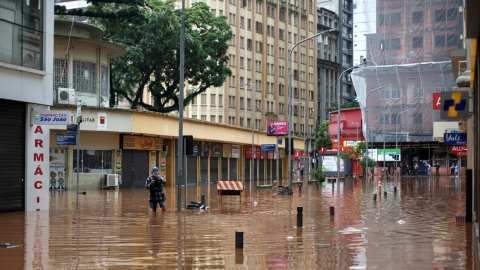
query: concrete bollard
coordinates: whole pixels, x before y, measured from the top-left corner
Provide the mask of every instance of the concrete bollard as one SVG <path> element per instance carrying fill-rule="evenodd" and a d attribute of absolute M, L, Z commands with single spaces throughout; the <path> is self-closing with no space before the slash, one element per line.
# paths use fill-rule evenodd
<path fill-rule="evenodd" d="M 375 202 L 377 198 L 377 194 L 373 194 L 373 199 Z"/>
<path fill-rule="evenodd" d="M 238 249 L 243 249 L 243 231 L 236 231 L 235 234 L 235 248 Z"/>
<path fill-rule="evenodd" d="M 298 228 L 303 227 L 303 207 L 297 207 L 297 226 Z"/>
<path fill-rule="evenodd" d="M 335 212 L 334 207 L 335 206 L 331 206 L 330 209 L 330 215 L 334 215 Z"/>
<path fill-rule="evenodd" d="M 204 205 L 205 205 L 205 196 L 203 193 L 201 196 L 201 204 Z"/>

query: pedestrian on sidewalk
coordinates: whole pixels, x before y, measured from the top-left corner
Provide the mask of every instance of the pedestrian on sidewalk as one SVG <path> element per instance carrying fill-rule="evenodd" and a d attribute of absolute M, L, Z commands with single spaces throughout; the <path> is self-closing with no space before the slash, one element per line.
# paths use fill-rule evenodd
<path fill-rule="evenodd" d="M 459 175 L 459 173 L 458 162 L 455 166 L 455 172 L 457 178 Z"/>
<path fill-rule="evenodd" d="M 436 168 L 436 175 L 434 176 L 440 176 L 439 171 L 440 166 L 438 162 L 437 162 L 435 166 Z"/>
<path fill-rule="evenodd" d="M 418 167 L 419 169 L 418 163 L 415 163 L 414 166 L 414 176 L 417 176 L 418 174 Z"/>
<path fill-rule="evenodd" d="M 163 187 L 166 183 L 166 181 L 163 177 L 159 175 L 159 171 L 158 167 L 152 167 L 152 174 L 147 178 L 145 186 L 149 191 L 149 204 L 151 209 L 156 213 L 157 205 L 158 203 L 163 212 L 167 211 L 166 210 L 166 196 Z"/>
<path fill-rule="evenodd" d="M 300 173 L 303 178 L 304 172 L 304 166 L 303 163 L 300 167 Z"/>
<path fill-rule="evenodd" d="M 429 178 L 431 174 L 430 170 L 431 166 L 427 161 L 426 166 L 426 173 Z"/>
<path fill-rule="evenodd" d="M 455 172 L 455 163 L 452 163 L 451 168 L 451 176 L 454 176 Z"/>

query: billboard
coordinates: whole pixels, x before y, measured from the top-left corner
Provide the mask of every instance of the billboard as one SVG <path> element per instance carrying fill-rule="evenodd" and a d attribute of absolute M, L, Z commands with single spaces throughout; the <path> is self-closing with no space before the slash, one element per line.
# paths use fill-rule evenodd
<path fill-rule="evenodd" d="M 273 136 L 288 135 L 288 125 L 287 121 L 267 121 L 267 136 Z"/>

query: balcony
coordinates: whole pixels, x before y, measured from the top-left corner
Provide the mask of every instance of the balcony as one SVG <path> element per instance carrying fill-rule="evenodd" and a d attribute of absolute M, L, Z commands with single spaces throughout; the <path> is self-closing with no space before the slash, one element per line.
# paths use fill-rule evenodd
<path fill-rule="evenodd" d="M 283 10 L 287 9 L 286 8 L 286 1 L 282 0 L 280 0 L 280 8 Z"/>
<path fill-rule="evenodd" d="M 290 4 L 289 6 L 289 10 L 293 12 L 294 13 L 298 14 L 298 7 L 294 4 Z"/>
<path fill-rule="evenodd" d="M 302 9 L 301 14 L 302 17 L 306 18 L 307 16 L 307 10 L 306 9 Z"/>
<path fill-rule="evenodd" d="M 267 5 L 268 4 L 275 5 L 276 7 L 277 3 L 277 0 L 266 0 Z"/>

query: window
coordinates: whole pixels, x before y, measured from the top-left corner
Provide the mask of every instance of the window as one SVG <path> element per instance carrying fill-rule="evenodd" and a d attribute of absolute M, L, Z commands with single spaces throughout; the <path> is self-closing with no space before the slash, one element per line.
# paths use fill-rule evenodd
<path fill-rule="evenodd" d="M 243 69 L 244 67 L 244 57 L 240 57 L 240 68 Z"/>
<path fill-rule="evenodd" d="M 219 94 L 219 97 L 218 102 L 219 100 L 218 104 L 219 106 L 223 106 L 223 95 L 221 94 Z"/>
<path fill-rule="evenodd" d="M 262 66 L 261 61 L 256 60 L 255 63 L 256 67 L 255 65 L 256 72 L 262 72 Z"/>
<path fill-rule="evenodd" d="M 458 9 L 452 8 L 451 8 L 447 10 L 447 21 L 455 20 L 457 17 Z"/>
<path fill-rule="evenodd" d="M 281 47 L 279 49 L 279 57 L 282 59 L 286 58 L 285 57 L 285 49 Z"/>
<path fill-rule="evenodd" d="M 247 110 L 251 110 L 251 104 L 252 106 L 251 102 L 251 99 L 249 98 L 247 98 Z"/>
<path fill-rule="evenodd" d="M 285 36 L 285 31 L 283 29 L 279 29 L 279 38 L 280 40 L 284 40 L 285 39 L 284 34 Z"/>
<path fill-rule="evenodd" d="M 73 87 L 76 91 L 86 93 L 95 93 L 96 71 L 96 64 L 92 62 L 83 61 L 79 60 L 74 60 L 73 65 Z"/>
<path fill-rule="evenodd" d="M 251 68 L 251 59 L 248 59 L 247 57 L 247 69 L 250 70 Z"/>
<path fill-rule="evenodd" d="M 419 99 L 423 99 L 424 97 L 424 93 L 423 88 L 414 88 L 413 91 L 413 98 Z"/>
<path fill-rule="evenodd" d="M 235 108 L 235 96 L 229 96 L 229 107 L 231 108 Z"/>
<path fill-rule="evenodd" d="M 443 9 L 439 10 L 435 10 L 435 22 L 440 22 L 445 21 L 445 10 Z"/>
<path fill-rule="evenodd" d="M 389 114 L 383 114 L 378 116 L 380 116 L 380 124 L 389 124 Z"/>
<path fill-rule="evenodd" d="M 309 65 L 312 66 L 314 65 L 313 56 L 309 56 Z"/>
<path fill-rule="evenodd" d="M 258 41 L 256 41 L 256 52 L 261 53 L 262 53 L 263 49 L 262 48 L 262 42 Z"/>
<path fill-rule="evenodd" d="M 249 118 L 247 118 L 247 127 L 251 127 L 251 119 Z"/>
<path fill-rule="evenodd" d="M 294 107 L 293 114 L 294 116 L 298 116 L 298 107 L 299 106 L 295 105 L 294 105 L 293 109 Z"/>
<path fill-rule="evenodd" d="M 248 50 L 252 50 L 252 39 L 247 39 L 247 48 Z"/>
<path fill-rule="evenodd" d="M 422 123 L 422 113 L 413 113 L 413 123 L 418 124 Z"/>
<path fill-rule="evenodd" d="M 256 108 L 255 106 L 256 110 L 261 110 L 262 108 L 261 104 L 261 100 L 256 100 L 255 102 Z"/>
<path fill-rule="evenodd" d="M 240 27 L 243 28 L 244 28 L 245 20 L 245 19 L 242 15 L 240 18 Z"/>
<path fill-rule="evenodd" d="M 255 90 L 259 92 L 261 91 L 262 87 L 262 82 L 260 80 L 256 80 L 255 83 Z"/>
<path fill-rule="evenodd" d="M 44 41 L 43 24 L 44 18 L 43 1 L 25 1 L 17 0 L 15 1 L 1 1 L 0 8 L 0 31 L 2 38 L 0 45 L 0 62 L 11 64 L 39 70 L 44 70 L 43 47 Z"/>
<path fill-rule="evenodd" d="M 216 95 L 215 94 L 211 94 L 211 102 L 210 100 L 211 105 L 215 105 L 216 101 Z"/>
<path fill-rule="evenodd" d="M 314 96 L 314 92 L 311 90 L 309 90 L 309 100 L 313 100 Z"/>
<path fill-rule="evenodd" d="M 279 112 L 280 114 L 284 114 L 284 103 L 279 103 Z"/>
<path fill-rule="evenodd" d="M 281 96 L 284 96 L 285 94 L 285 86 L 283 84 L 279 84 L 279 89 L 278 87 L 279 91 L 279 95 Z"/>
<path fill-rule="evenodd" d="M 68 63 L 69 62 L 64 59 L 60 59 L 56 58 L 54 60 L 54 88 L 56 91 L 59 87 L 62 88 L 67 88 L 68 86 Z"/>
<path fill-rule="evenodd" d="M 309 21 L 309 31 L 312 32 L 313 30 L 313 22 Z"/>
<path fill-rule="evenodd" d="M 401 14 L 399 13 L 394 13 L 393 15 L 392 13 L 390 17 L 391 21 L 390 20 L 391 24 L 392 25 L 400 25 L 401 23 Z"/>
<path fill-rule="evenodd" d="M 458 42 L 457 35 L 455 34 L 450 34 L 448 35 L 447 36 L 447 46 L 456 46 Z"/>
<path fill-rule="evenodd" d="M 251 19 L 247 19 L 247 30 L 251 30 Z"/>
<path fill-rule="evenodd" d="M 412 44 L 413 48 L 423 48 L 423 37 L 413 37 Z"/>
<path fill-rule="evenodd" d="M 191 119 L 192 118 L 193 119 L 197 119 L 197 115 L 192 115 Z"/>
<path fill-rule="evenodd" d="M 263 33 L 263 24 L 260 22 L 256 22 L 256 33 Z"/>
<path fill-rule="evenodd" d="M 216 116 L 215 115 L 211 115 L 210 118 L 210 122 L 215 122 L 216 118 Z"/>
<path fill-rule="evenodd" d="M 401 89 L 391 89 L 391 99 L 396 99 L 401 98 Z"/>
<path fill-rule="evenodd" d="M 211 9 L 211 13 L 215 16 L 216 16 L 216 9 Z"/>
<path fill-rule="evenodd" d="M 101 72 L 100 77 L 101 75 L 100 84 L 100 92 L 102 96 L 107 97 L 108 97 L 108 85 L 109 87 L 108 78 L 108 69 L 106 66 L 102 65 L 101 66 Z"/>
<path fill-rule="evenodd" d="M 223 116 L 218 116 L 218 123 L 223 123 Z"/>
<path fill-rule="evenodd" d="M 260 14 L 262 13 L 262 1 L 256 1 L 256 12 Z"/>
<path fill-rule="evenodd" d="M 391 39 L 390 44 L 390 49 L 393 50 L 397 50 L 401 49 L 401 40 L 399 39 Z"/>
<path fill-rule="evenodd" d="M 236 59 L 235 55 L 231 54 L 229 56 L 229 65 L 231 66 L 235 66 L 235 59 Z"/>
<path fill-rule="evenodd" d="M 231 46 L 235 46 L 236 38 L 235 34 L 234 36 L 233 34 L 232 37 L 230 40 L 230 44 Z"/>
<path fill-rule="evenodd" d="M 201 115 L 201 119 L 202 121 L 206 121 L 207 117 L 206 115 Z"/>
<path fill-rule="evenodd" d="M 240 109 L 244 109 L 244 98 L 242 97 L 240 97 Z"/>
<path fill-rule="evenodd" d="M 305 29 L 306 25 L 306 19 L 305 18 L 301 18 L 301 28 L 304 29 Z"/>
<path fill-rule="evenodd" d="M 80 150 L 79 156 L 80 160 L 79 161 L 79 173 L 103 173 L 105 174 L 112 173 L 112 162 L 113 150 Z M 73 163 L 74 165 L 73 172 L 77 173 L 76 163 L 77 165 L 77 151 L 78 150 L 74 149 L 73 154 Z"/>
<path fill-rule="evenodd" d="M 236 80 L 235 76 L 230 76 L 229 79 L 229 86 L 234 87 L 235 87 L 235 82 Z"/>
<path fill-rule="evenodd" d="M 197 97 L 195 96 L 192 100 L 192 105 L 197 105 L 198 104 L 197 101 Z"/>
<path fill-rule="evenodd" d="M 235 125 L 235 117 L 229 117 L 231 116 L 228 117 L 229 121 L 230 126 L 231 125 Z"/>
<path fill-rule="evenodd" d="M 240 117 L 240 124 L 239 122 L 240 127 L 244 127 L 244 118 L 242 117 Z"/>
<path fill-rule="evenodd" d="M 206 94 L 201 94 L 201 103 L 202 105 L 206 105 L 207 101 L 206 102 L 207 96 Z"/>
<path fill-rule="evenodd" d="M 231 25 L 235 25 L 236 17 L 236 15 L 232 13 L 229 13 L 229 24 Z"/>
<path fill-rule="evenodd" d="M 423 23 L 423 11 L 416 11 L 418 12 L 413 12 L 412 15 L 412 23 L 415 24 Z"/>
<path fill-rule="evenodd" d="M 379 25 L 381 26 L 385 26 L 389 24 L 389 14 L 380 14 L 379 17 Z"/>
<path fill-rule="evenodd" d="M 261 130 L 262 130 L 261 120 L 259 119 L 255 119 L 256 129 Z"/>
<path fill-rule="evenodd" d="M 283 10 L 281 10 L 279 16 L 280 21 L 285 22 L 286 20 L 286 12 Z"/>
<path fill-rule="evenodd" d="M 445 36 L 443 35 L 438 35 L 440 36 L 435 36 L 435 47 L 438 48 L 445 47 Z"/>
<path fill-rule="evenodd" d="M 237 4 L 234 2 L 237 0 L 229 0 L 229 3 L 233 5 Z"/>
<path fill-rule="evenodd" d="M 401 124 L 402 120 L 401 122 L 401 118 L 402 116 L 398 114 L 391 114 L 391 124 Z"/>
<path fill-rule="evenodd" d="M 297 87 L 295 87 L 293 92 L 293 96 L 295 97 L 299 97 L 299 92 Z"/>

